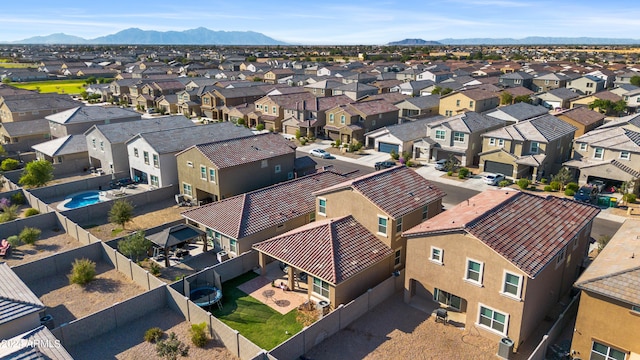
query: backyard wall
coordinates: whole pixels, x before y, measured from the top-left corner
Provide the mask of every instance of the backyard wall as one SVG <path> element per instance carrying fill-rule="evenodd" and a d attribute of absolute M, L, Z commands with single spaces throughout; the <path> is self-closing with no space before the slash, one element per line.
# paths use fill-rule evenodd
<path fill-rule="evenodd" d="M 576 317 L 578 309 L 580 293 L 574 297 L 565 310 L 561 313 L 559 317 L 547 334 L 544 335 L 541 341 L 529 357 L 528 360 L 545 360 L 548 347 L 556 342 L 567 324 Z"/>
<path fill-rule="evenodd" d="M 404 280 L 404 270 L 402 270 L 399 276 L 392 276 L 367 292 L 345 305 L 340 305 L 333 311 L 270 351 L 269 358 L 281 360 L 298 359 L 315 346 L 347 326 L 370 310 L 384 301 L 403 288 Z"/>
<path fill-rule="evenodd" d="M 110 175 L 94 176 L 89 176 L 75 181 L 56 184 L 38 188 L 34 188 L 29 190 L 35 196 L 44 201 L 49 203 L 62 200 L 68 195 L 89 190 L 98 190 L 100 186 L 105 190 L 109 190 L 109 183 L 113 177 Z M 115 175 L 116 178 L 127 177 L 128 173 L 120 173 Z"/>
<path fill-rule="evenodd" d="M 0 224 L 0 238 L 4 239 L 5 238 L 13 235 L 17 235 L 26 227 L 32 227 L 44 230 L 50 230 L 58 228 L 58 230 L 61 226 L 55 214 L 56 213 L 46 213 L 23 218 L 21 218 Z"/>

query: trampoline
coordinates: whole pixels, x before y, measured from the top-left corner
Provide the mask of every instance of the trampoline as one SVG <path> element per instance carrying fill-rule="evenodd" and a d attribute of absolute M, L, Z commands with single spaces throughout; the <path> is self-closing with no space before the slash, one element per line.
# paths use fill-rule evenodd
<path fill-rule="evenodd" d="M 204 286 L 190 290 L 190 300 L 200 307 L 205 307 L 210 306 L 217 303 L 220 308 L 221 306 L 220 301 L 222 298 L 222 294 L 221 290 L 213 286 Z"/>

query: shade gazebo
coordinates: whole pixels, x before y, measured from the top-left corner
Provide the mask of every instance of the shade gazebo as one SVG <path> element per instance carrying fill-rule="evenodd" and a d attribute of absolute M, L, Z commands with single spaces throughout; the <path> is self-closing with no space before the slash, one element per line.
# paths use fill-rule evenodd
<path fill-rule="evenodd" d="M 189 224 L 178 224 L 165 229 L 158 233 L 146 236 L 146 238 L 164 251 L 165 263 L 165 267 L 169 267 L 170 263 L 169 258 L 170 258 L 169 249 L 173 248 L 185 243 L 188 243 L 195 239 L 202 238 L 206 236 L 205 232 Z M 203 251 L 207 252 L 207 243 L 205 240 Z"/>

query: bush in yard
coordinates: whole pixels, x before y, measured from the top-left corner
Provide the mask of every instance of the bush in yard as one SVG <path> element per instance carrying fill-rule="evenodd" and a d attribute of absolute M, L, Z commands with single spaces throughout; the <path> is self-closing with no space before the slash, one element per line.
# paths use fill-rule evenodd
<path fill-rule="evenodd" d="M 0 169 L 3 171 L 9 171 L 17 169 L 19 165 L 19 163 L 18 161 L 14 159 L 9 158 L 2 161 L 2 163 L 0 165 Z"/>
<path fill-rule="evenodd" d="M 548 181 L 548 179 L 546 178 L 541 178 L 540 181 L 542 184 L 546 184 Z"/>
<path fill-rule="evenodd" d="M 26 244 L 32 245 L 39 239 L 41 234 L 41 230 L 36 228 L 28 227 L 26 227 L 20 232 L 19 237 L 22 242 Z"/>
<path fill-rule="evenodd" d="M 579 190 L 579 186 L 578 184 L 574 182 L 569 182 L 571 183 L 566 184 L 566 189 L 569 189 L 574 191 L 575 192 Z"/>
<path fill-rule="evenodd" d="M 45 185 L 49 182 L 54 179 L 53 172 L 53 165 L 49 161 L 43 160 L 35 160 L 27 163 L 21 177 L 18 181 L 20 185 L 31 187 L 40 187 Z"/>
<path fill-rule="evenodd" d="M 453 171 L 449 170 L 448 172 L 447 170 L 447 176 L 452 176 L 453 175 Z"/>
<path fill-rule="evenodd" d="M 393 149 L 390 153 L 390 155 L 392 159 L 397 161 L 399 158 L 399 154 L 394 150 Z"/>
<path fill-rule="evenodd" d="M 22 243 L 18 236 L 16 235 L 12 235 L 7 238 L 8 243 L 14 248 L 22 244 Z"/>
<path fill-rule="evenodd" d="M 12 195 L 11 196 L 11 202 L 14 204 L 20 205 L 25 204 L 25 200 L 24 196 L 22 192 L 18 192 Z"/>
<path fill-rule="evenodd" d="M 152 275 L 156 276 L 160 275 L 161 271 L 161 266 L 154 262 L 151 262 L 150 267 L 150 271 L 152 274 Z"/>
<path fill-rule="evenodd" d="M 502 188 L 503 187 L 508 187 L 511 183 L 510 181 L 505 179 L 505 180 L 500 181 L 498 184 L 498 186 Z"/>
<path fill-rule="evenodd" d="M 259 124 L 256 126 L 256 130 L 259 131 L 261 131 L 265 129 L 265 125 L 263 124 Z"/>
<path fill-rule="evenodd" d="M 571 189 L 567 189 L 569 188 L 565 189 L 564 194 L 567 196 L 573 196 L 575 195 L 575 191 Z"/>
<path fill-rule="evenodd" d="M 171 360 L 175 360 L 179 355 L 184 357 L 188 356 L 189 347 L 179 340 L 174 332 L 170 332 L 168 339 L 158 341 L 156 345 L 156 350 L 157 356 L 166 359 Z"/>
<path fill-rule="evenodd" d="M 83 286 L 93 280 L 96 274 L 96 266 L 95 262 L 85 258 L 81 259 L 75 259 L 73 264 L 71 273 L 68 276 L 69 280 L 71 284 L 77 284 Z"/>
<path fill-rule="evenodd" d="M 145 238 L 145 231 L 139 231 L 134 233 L 119 241 L 117 246 L 119 251 L 124 255 L 130 259 L 136 262 L 142 258 L 146 256 L 151 246 L 151 241 Z"/>
<path fill-rule="evenodd" d="M 546 192 L 550 192 L 553 191 L 551 186 L 549 185 L 545 185 L 547 186 L 544 186 L 543 190 Z"/>
<path fill-rule="evenodd" d="M 207 324 L 204 322 L 197 324 L 192 324 L 190 330 L 191 340 L 194 345 L 201 348 L 206 345 L 208 339 L 206 334 L 206 330 Z"/>
<path fill-rule="evenodd" d="M 4 205 L 0 205 L 0 210 L 2 211 L 0 214 L 0 223 L 6 222 L 14 220 L 18 218 L 18 205 L 9 205 L 11 206 Z"/>
<path fill-rule="evenodd" d="M 298 141 L 300 139 L 301 135 L 301 133 L 299 129 L 295 131 L 295 137 Z"/>
<path fill-rule="evenodd" d="M 125 224 L 131 220 L 133 216 L 133 206 L 127 201 L 123 199 L 114 202 L 110 210 L 108 215 L 109 221 L 122 226 L 123 230 L 125 225 Z"/>
<path fill-rule="evenodd" d="M 465 176 L 463 174 L 459 173 L 458 174 L 458 179 L 465 179 Z"/>
<path fill-rule="evenodd" d="M 519 187 L 519 188 L 523 190 L 527 189 L 530 185 L 530 180 L 523 178 L 519 179 L 518 178 L 517 184 Z"/>
<path fill-rule="evenodd" d="M 39 213 L 39 211 L 37 209 L 33 208 L 28 208 L 25 213 L 25 217 L 29 217 L 31 216 L 38 215 Z"/>
<path fill-rule="evenodd" d="M 161 328 L 157 327 L 152 327 L 145 332 L 144 336 L 144 340 L 151 343 L 154 343 L 161 339 L 164 334 L 163 330 Z"/>
<path fill-rule="evenodd" d="M 561 186 L 562 186 L 561 182 L 557 181 L 552 181 L 549 185 L 553 191 L 556 191 L 560 190 Z"/>
<path fill-rule="evenodd" d="M 307 141 L 305 138 L 301 138 L 300 141 L 300 142 L 302 146 L 306 145 Z"/>
<path fill-rule="evenodd" d="M 469 171 L 470 172 L 468 168 L 463 167 L 458 170 L 459 176 L 460 179 L 465 178 L 469 175 Z"/>
<path fill-rule="evenodd" d="M 636 199 L 636 195 L 632 193 L 627 193 L 623 195 L 623 201 L 627 202 L 628 203 L 635 203 Z"/>

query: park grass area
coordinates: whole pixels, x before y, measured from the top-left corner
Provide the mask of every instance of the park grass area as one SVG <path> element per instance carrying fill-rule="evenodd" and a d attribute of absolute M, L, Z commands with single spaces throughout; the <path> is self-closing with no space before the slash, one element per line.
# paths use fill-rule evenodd
<path fill-rule="evenodd" d="M 302 325 L 296 321 L 297 308 L 283 315 L 254 298 L 241 291 L 236 287 L 258 276 L 253 272 L 249 272 L 223 283 L 223 309 L 211 307 L 212 314 L 230 327 L 238 331 L 244 336 L 258 346 L 269 351 L 303 329 Z"/>
<path fill-rule="evenodd" d="M 18 68 L 22 69 L 23 68 L 37 68 L 37 65 L 29 63 L 17 63 L 0 61 L 0 68 L 10 68 L 14 69 Z"/>
<path fill-rule="evenodd" d="M 12 86 L 23 89 L 30 90 L 36 90 L 42 93 L 50 93 L 73 94 L 79 94 L 85 90 L 84 86 L 87 81 L 83 79 L 75 79 L 71 80 L 55 80 L 32 82 L 11 83 Z"/>

